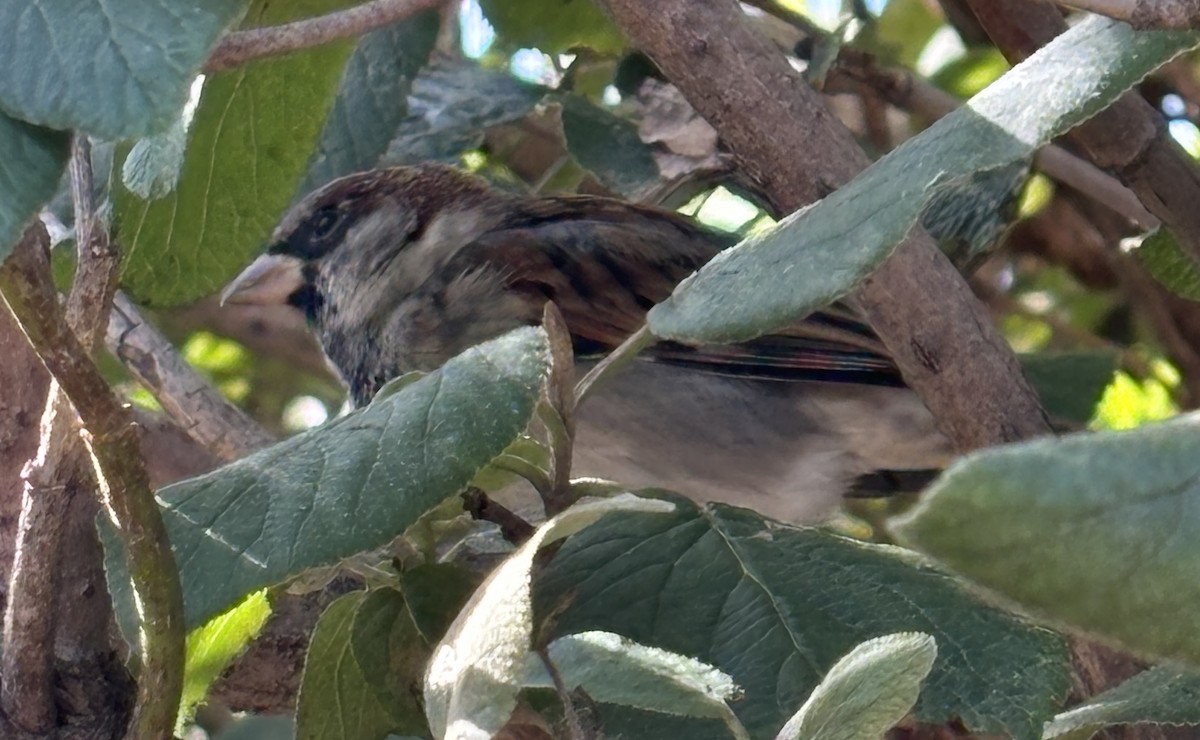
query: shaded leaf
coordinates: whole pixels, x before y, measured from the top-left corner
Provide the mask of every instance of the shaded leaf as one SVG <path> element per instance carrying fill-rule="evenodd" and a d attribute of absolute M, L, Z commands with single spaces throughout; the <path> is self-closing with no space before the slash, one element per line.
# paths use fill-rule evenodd
<path fill-rule="evenodd" d="M 578 503 L 539 527 L 527 541 L 494 570 L 453 623 L 444 639 L 437 647 L 426 674 L 424 693 L 427 717 L 435 738 L 449 737 L 458 740 L 488 740 L 505 725 L 517 703 L 517 696 L 526 673 L 525 662 L 532 646 L 531 568 L 538 551 L 544 544 L 571 535 L 591 525 L 605 515 L 615 512 L 662 513 L 673 509 L 668 502 L 641 499 L 628 493 L 614 497 Z"/>
<path fill-rule="evenodd" d="M 845 295 L 891 253 L 913 226 L 929 202 L 969 183 L 979 172 L 998 171 L 1025 161 L 1036 147 L 1090 117 L 1156 67 L 1200 41 L 1200 35 L 1190 32 L 1135 32 L 1121 23 L 1093 16 L 1071 28 L 963 106 L 908 141 L 822 201 L 784 219 L 777 228 L 723 253 L 678 287 L 672 296 L 649 312 L 651 327 L 659 337 L 695 342 L 735 342 L 769 333 Z M 1080 58 L 1089 59 L 1089 65 L 1077 65 Z"/>
<path fill-rule="evenodd" d="M 38 0 L 38 2 L 0 2 L 0 70 L 0 108 L 24 120 L 58 129 L 79 129 L 100 138 L 117 140 L 149 135 L 164 131 L 177 118 L 187 98 L 190 85 L 222 32 L 237 20 L 247 6 L 247 0 L 209 0 L 200 4 L 183 0 Z"/>
<path fill-rule="evenodd" d="M 346 66 L 338 92 L 310 162 L 308 171 L 296 194 L 299 197 L 340 176 L 372 168 L 377 163 L 408 113 L 407 99 L 415 76 L 427 60 L 436 40 L 440 16 L 435 8 L 417 14 L 399 24 L 369 33 L 360 39 Z"/>
<path fill-rule="evenodd" d="M 1027 354 L 1020 357 L 1023 372 L 1038 393 L 1047 412 L 1053 417 L 1080 424 L 1086 424 L 1091 420 L 1096 408 L 1116 370 L 1117 355 L 1109 350 L 1088 352 Z"/>
<path fill-rule="evenodd" d="M 152 201 L 143 200 L 124 188 L 117 188 L 114 199 L 117 230 L 127 250 L 122 285 L 139 301 L 155 305 L 178 305 L 215 292 L 260 251 L 280 215 L 291 200 L 333 99 L 343 66 L 351 51 L 351 42 L 336 42 L 285 56 L 262 60 L 207 78 L 191 126 L 178 186 L 166 197 Z M 295 0 L 283 4 L 257 0 L 247 18 L 247 25 L 271 25 L 330 11 L 347 4 L 350 0 Z"/>
<path fill-rule="evenodd" d="M 922 682 L 930 672 L 937 654 L 936 641 L 929 635 L 921 633 L 900 633 L 877 638 L 861 643 L 835 664 L 802 707 L 779 732 L 776 740 L 853 740 L 882 737 L 910 712 L 918 697 Z"/>
<path fill-rule="evenodd" d="M 702 508 L 676 498 L 678 513 L 655 518 L 614 515 L 568 541 L 540 580 L 538 603 L 548 610 L 566 598 L 555 634 L 603 630 L 707 662 L 731 676 L 746 692 L 733 708 L 754 737 L 773 736 L 842 655 L 864 640 L 899 631 L 921 631 L 936 637 L 941 654 L 915 710 L 921 720 L 938 723 L 957 715 L 971 731 L 1007 733 L 1018 738 L 1034 738 L 1058 708 L 1068 688 L 1063 641 L 1050 632 L 1033 628 L 972 598 L 953 579 L 903 550 L 847 540 L 816 529 L 790 527 L 766 520 L 749 511 L 718 505 Z"/>
<path fill-rule="evenodd" d="M 389 165 L 416 164 L 428 161 L 456 163 L 464 150 L 475 148 L 482 142 L 485 129 L 523 118 L 540 102 L 547 88 L 522 82 L 504 72 L 486 69 L 471 61 L 442 59 L 427 66 L 414 81 L 408 104 L 409 114 L 399 128 L 383 159 L 383 163 Z"/>
<path fill-rule="evenodd" d="M 1200 724 L 1200 675 L 1194 671 L 1172 666 L 1158 666 L 1143 672 L 1109 690 L 1098 695 L 1047 722 L 1043 737 L 1047 739 L 1084 729 L 1094 733 L 1105 726 L 1120 724 Z"/>
<path fill-rule="evenodd" d="M 42 204 L 49 200 L 54 194 L 69 156 L 70 143 L 68 135 L 35 126 L 9 117 L 0 112 L 0 260 L 5 259 L 21 236 L 28 221 Z"/>
<path fill-rule="evenodd" d="M 919 505 L 893 527 L 900 537 L 986 587 L 994 589 L 1036 613 L 1123 644 L 1136 651 L 1200 662 L 1200 623 L 1192 606 L 1200 602 L 1200 586 L 1194 578 L 1200 563 L 1200 416 L 1191 415 L 1125 432 L 1107 432 L 1046 439 L 978 452 L 955 463 L 923 496 Z"/>
<path fill-rule="evenodd" d="M 333 564 L 353 554 L 385 545 L 431 508 L 466 485 L 474 475 L 523 431 L 531 418 L 548 366 L 545 334 L 528 327 L 470 349 L 437 370 L 370 405 L 197 478 L 166 487 L 157 494 L 181 574 L 187 624 L 195 625 L 219 613 L 251 591 L 282 581 L 312 567 Z M 111 591 L 128 599 L 128 583 L 120 567 L 119 549 L 111 535 L 105 540 Z"/>
<path fill-rule="evenodd" d="M 342 596 L 331 604 L 319 618 L 310 641 L 297 702 L 296 740 L 360 740 L 383 737 L 396 727 L 396 720 L 387 706 L 382 705 L 369 685 L 353 655 L 351 644 L 352 626 L 359 608 L 368 597 L 368 593 L 359 591 Z"/>
<path fill-rule="evenodd" d="M 383 706 L 390 707 L 393 715 L 401 721 L 395 726 L 402 732 L 426 736 L 428 730 L 420 700 L 424 671 L 434 647 L 470 595 L 476 583 L 461 567 L 445 564 L 423 565 L 402 575 L 403 590 L 379 589 L 372 591 L 362 603 L 355 617 L 351 639 L 355 658 L 366 680 Z"/>
<path fill-rule="evenodd" d="M 562 125 L 568 148 L 571 154 L 581 166 L 593 173 L 602 184 L 629 199 L 634 200 L 659 183 L 659 171 L 650 148 L 642 141 L 634 124 L 577 95 L 560 95 L 554 99 L 562 105 Z"/>

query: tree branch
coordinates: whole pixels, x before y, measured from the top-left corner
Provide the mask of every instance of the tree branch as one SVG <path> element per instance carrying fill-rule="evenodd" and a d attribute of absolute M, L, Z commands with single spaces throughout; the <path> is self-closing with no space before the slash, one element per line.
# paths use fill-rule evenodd
<path fill-rule="evenodd" d="M 830 72 L 825 88 L 827 92 L 859 86 L 867 87 L 896 107 L 922 116 L 932 121 L 949 114 L 962 104 L 956 97 L 906 70 L 879 66 L 873 56 L 845 48 L 839 55 L 838 62 Z M 1089 196 L 1143 229 L 1156 228 L 1160 223 L 1159 219 L 1149 212 L 1134 193 L 1113 177 L 1094 165 L 1055 145 L 1047 145 L 1035 154 L 1035 166 L 1046 175 Z"/>
<path fill-rule="evenodd" d="M 281 25 L 228 33 L 222 39 L 204 64 L 203 72 L 209 74 L 235 68 L 255 59 L 285 54 L 346 38 L 355 37 L 400 21 L 421 11 L 442 6 L 447 0 L 373 0 L 363 4 L 318 17 Z"/>
<path fill-rule="evenodd" d="M 1200 2 L 1196 0 L 1068 0 L 1065 5 L 1121 20 L 1140 30 L 1159 29 L 1190 29 L 1200 28 Z"/>
<path fill-rule="evenodd" d="M 114 302 L 114 310 L 108 324 L 106 339 L 107 347 L 146 388 L 151 391 L 172 419 L 197 442 L 227 463 L 276 441 L 270 434 L 225 398 L 191 367 L 170 341 L 156 330 L 141 314 L 131 300 L 118 292 Z"/>
<path fill-rule="evenodd" d="M 1200 194 L 1200 169 L 1191 158 L 1168 134 L 1163 119 L 1153 107 L 1134 92 L 1128 92 L 1115 103 L 1066 135 L 1096 166 L 1113 174 L 1136 194 L 1141 201 L 1176 237 L 1181 246 L 1200 259 Z M 1057 7 L 1045 0 L 965 0 L 1001 52 L 1013 63 L 1020 62 L 1068 28 Z"/>
<path fill-rule="evenodd" d="M 684 93 L 699 113 L 711 122 L 753 182 L 757 183 L 779 212 L 790 212 L 825 195 L 870 164 L 867 158 L 821 100 L 769 42 L 751 31 L 739 6 L 734 1 L 695 3 L 684 0 L 664 0 L 651 6 L 636 0 L 602 0 L 601 5 Z M 853 296 L 896 361 L 906 381 L 920 395 L 950 439 L 962 450 L 1018 440 L 1050 432 L 1036 395 L 1021 374 L 1014 355 L 960 275 L 925 233 L 917 229 Z"/>
<path fill-rule="evenodd" d="M 52 281 L 44 229 L 37 223 L 33 229 L 44 235 L 25 238 L 0 268 L 0 293 L 49 371 L 68 397 L 84 424 L 81 434 L 95 470 L 101 500 L 127 547 L 130 573 L 141 612 L 142 671 L 128 737 L 153 738 L 170 736 L 181 694 L 184 639 L 181 590 L 169 542 L 142 463 L 136 428 L 128 411 L 116 399 L 67 322 Z M 103 317 L 103 310 L 93 306 L 94 311 Z"/>

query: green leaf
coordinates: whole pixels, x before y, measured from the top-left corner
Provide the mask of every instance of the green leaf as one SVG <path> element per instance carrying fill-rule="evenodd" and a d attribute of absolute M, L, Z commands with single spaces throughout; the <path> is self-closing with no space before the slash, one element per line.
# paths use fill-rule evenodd
<path fill-rule="evenodd" d="M 122 285 L 139 301 L 154 305 L 178 305 L 215 292 L 260 251 L 280 215 L 292 199 L 332 102 L 345 62 L 352 49 L 350 42 L 336 42 L 285 56 L 262 60 L 207 78 L 192 124 L 178 186 L 165 198 L 146 202 L 123 187 L 116 189 L 114 200 L 117 230 L 127 250 Z M 348 0 L 296 0 L 284 3 L 257 0 L 246 21 L 250 25 L 271 25 L 330 11 L 347 4 Z"/>
<path fill-rule="evenodd" d="M 936 641 L 929 635 L 921 633 L 900 633 L 872 639 L 858 645 L 834 665 L 803 706 L 778 733 L 777 740 L 853 740 L 882 737 L 909 713 L 918 698 L 922 682 L 930 672 L 937 654 Z"/>
<path fill-rule="evenodd" d="M 1046 724 L 1043 737 L 1049 739 L 1080 730 L 1086 730 L 1089 735 L 1108 725 L 1125 724 L 1147 724 L 1200 725 L 1200 675 L 1194 671 L 1172 666 L 1158 666 L 1145 671 L 1122 683 L 1057 716 Z"/>
<path fill-rule="evenodd" d="M 361 605 L 353 623 L 352 642 L 355 658 L 366 680 L 382 705 L 390 707 L 398 731 L 416 735 L 429 734 L 423 708 L 419 700 L 425 668 L 435 646 L 470 595 L 476 584 L 469 574 L 460 567 L 447 564 L 424 565 L 403 575 L 403 590 L 379 589 L 371 592 Z"/>
<path fill-rule="evenodd" d="M 0 2 L 0 70 L 0 108 L 26 121 L 58 129 L 79 129 L 103 139 L 123 139 L 154 134 L 165 130 L 180 114 L 191 84 L 221 33 L 242 15 L 247 0 L 210 0 L 200 3 L 183 0 L 110 0 L 102 3 L 85 0 L 38 0 L 38 2 Z"/>
<path fill-rule="evenodd" d="M 1122 644 L 1139 652 L 1200 662 L 1200 622 L 1193 607 L 1200 602 L 1200 585 L 1194 576 L 1200 567 L 1200 436 L 1195 415 L 1130 431 L 1072 435 L 983 451 L 956 462 L 924 495 L 920 504 L 893 528 L 903 540 L 930 554 L 981 585 L 1001 593 L 1035 613 Z"/>
<path fill-rule="evenodd" d="M 1027 625 L 972 598 L 955 580 L 904 550 L 852 541 L 815 529 L 790 527 L 767 520 L 749 511 L 717 504 L 702 508 L 676 498 L 678 513 L 656 518 L 615 515 L 566 542 L 540 581 L 538 604 L 543 613 L 560 607 L 555 635 L 601 629 L 712 664 L 743 687 L 746 695 L 733 708 L 754 737 L 773 736 L 840 657 L 864 640 L 901 631 L 921 631 L 936 638 L 941 654 L 915 710 L 921 720 L 940 724 L 955 715 L 973 732 L 1005 733 L 1018 738 L 1037 738 L 1043 721 L 1055 714 L 1068 690 L 1065 646 L 1057 635 Z"/>
<path fill-rule="evenodd" d="M 619 52 L 627 45 L 619 30 L 605 14 L 590 0 L 480 0 L 480 4 L 488 20 L 506 43 L 516 47 L 532 47 L 551 54 L 567 51 L 577 47 L 586 47 L 599 52 Z"/>
<path fill-rule="evenodd" d="M 28 221 L 38 208 L 53 196 L 69 156 L 69 136 L 63 133 L 37 127 L 9 117 L 0 112 L 0 260 L 5 259 L 21 236 Z"/>
<path fill-rule="evenodd" d="M 576 533 L 612 512 L 662 513 L 673 510 L 671 503 L 641 498 L 625 493 L 609 498 L 578 503 L 539 527 L 529 540 L 503 561 L 491 574 L 456 619 L 437 648 L 427 670 L 424 689 L 427 717 L 435 738 L 452 737 L 461 740 L 487 740 L 500 730 L 512 713 L 526 673 L 526 661 L 532 645 L 531 569 L 539 549 L 545 544 Z"/>
<path fill-rule="evenodd" d="M 562 125 L 569 152 L 581 166 L 593 173 L 602 184 L 628 198 L 634 200 L 659 183 L 659 171 L 650 149 L 640 138 L 634 124 L 577 95 L 560 95 L 554 99 L 562 105 Z"/>
<path fill-rule="evenodd" d="M 383 163 L 390 165 L 413 164 L 429 161 L 457 163 L 463 151 L 477 147 L 482 143 L 485 129 L 518 120 L 526 116 L 544 97 L 547 88 L 522 82 L 504 72 L 486 69 L 470 61 L 440 60 L 427 66 L 414 81 L 409 102 L 409 115 L 402 124 L 383 158 Z"/>
<path fill-rule="evenodd" d="M 1091 351 L 1091 352 L 1027 354 L 1020 357 L 1025 376 L 1037 391 L 1047 412 L 1053 417 L 1083 425 L 1089 422 L 1116 370 L 1116 353 L 1109 351 Z"/>
<path fill-rule="evenodd" d="M 417 14 L 398 24 L 368 34 L 359 41 L 347 64 L 335 101 L 324 126 L 304 180 L 296 192 L 303 195 L 340 176 L 372 168 L 377 163 L 408 113 L 407 98 L 414 78 L 425 63 L 434 46 L 440 22 L 438 10 L 432 9 Z"/>
<path fill-rule="evenodd" d="M 296 740 L 360 740 L 383 737 L 396 727 L 396 721 L 388 707 L 381 704 L 354 657 L 351 642 L 352 627 L 360 608 L 369 597 L 368 593 L 359 591 L 342 596 L 331 604 L 319 618 L 310 641 L 297 702 Z"/>
<path fill-rule="evenodd" d="M 424 513 L 466 485 L 478 471 L 512 442 L 530 421 L 548 367 L 547 342 L 542 330 L 528 327 L 469 349 L 442 367 L 371 405 L 260 451 L 203 476 L 166 487 L 157 492 L 184 586 L 186 624 L 195 625 L 221 612 L 252 591 L 282 581 L 312 567 L 333 564 L 351 555 L 387 544 Z M 109 585 L 115 597 L 128 597 L 128 583 L 120 568 L 120 549 L 110 533 L 106 539 Z"/>
<path fill-rule="evenodd" d="M 740 690 L 728 675 L 702 662 L 666 651 L 641 645 L 615 634 L 604 632 L 586 632 L 560 638 L 549 645 L 548 654 L 569 691 L 579 686 L 595 701 L 680 716 L 718 719 L 725 723 L 734 737 L 749 738 L 727 703 L 740 697 Z M 527 663 L 529 673 L 525 680 L 526 687 L 554 688 L 554 683 L 539 656 L 531 654 Z"/>
<path fill-rule="evenodd" d="M 1200 264 L 1181 248 L 1172 234 L 1166 228 L 1158 228 L 1143 238 L 1133 241 L 1132 254 L 1159 282 L 1177 294 L 1194 301 L 1200 301 Z M 1126 241 L 1122 241 L 1122 248 L 1126 247 Z"/>
<path fill-rule="evenodd" d="M 904 238 L 930 201 L 967 184 L 980 172 L 1000 171 L 1026 160 L 1035 148 L 1090 117 L 1156 67 L 1200 41 L 1195 32 L 1135 32 L 1122 23 L 1093 16 L 1070 29 L 960 108 L 908 141 L 822 201 L 783 220 L 777 228 L 723 253 L 678 287 L 672 296 L 649 312 L 651 328 L 659 337 L 692 342 L 735 342 L 769 333 L 843 296 L 880 264 Z"/>
<path fill-rule="evenodd" d="M 190 716 L 196 705 L 204 699 L 210 686 L 215 682 L 225 668 L 249 643 L 257 635 L 270 615 L 271 609 L 265 591 L 260 591 L 247 598 L 243 603 L 194 630 L 187 637 L 184 690 L 181 705 L 181 716 Z"/>
<path fill-rule="evenodd" d="M 369 691 L 373 692 L 379 705 L 386 708 L 391 721 L 389 729 L 407 734 L 422 735 L 427 734 L 427 727 L 418 698 L 423 669 L 431 651 L 431 644 L 422 641 L 405 613 L 405 599 L 398 590 L 384 588 L 370 591 L 356 609 L 349 639 L 352 650 L 352 659 Z M 320 709 L 320 714 L 333 721 L 344 710 L 334 702 Z"/>

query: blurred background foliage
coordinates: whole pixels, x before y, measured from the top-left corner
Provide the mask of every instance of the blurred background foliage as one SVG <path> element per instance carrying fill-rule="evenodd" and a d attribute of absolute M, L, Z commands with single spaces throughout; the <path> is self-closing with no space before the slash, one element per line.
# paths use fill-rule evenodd
<path fill-rule="evenodd" d="M 347 66 L 301 189 L 365 166 L 437 159 L 467 167 L 504 188 L 531 193 L 576 191 L 608 194 L 667 205 L 721 228 L 747 235 L 775 223 L 729 166 L 714 133 L 588 0 L 465 0 L 457 7 L 413 19 L 363 38 Z M 1072 383 L 1072 370 L 1049 371 L 1047 383 L 1087 409 L 1091 428 L 1128 428 L 1196 405 L 1200 382 L 1178 351 L 1193 324 L 1200 328 L 1200 305 L 1125 273 L 1139 249 L 1120 245 L 1137 234 L 1118 219 L 1080 195 L 1038 173 L 1026 179 L 1002 244 L 974 271 L 973 284 L 1018 352 L 1045 357 L 1101 356 L 1105 383 Z M 219 309 L 211 297 L 183 305 L 157 294 L 155 318 L 195 365 L 228 397 L 276 434 L 288 434 L 319 424 L 343 410 L 344 393 L 296 318 L 285 311 Z M 832 47 L 866 52 L 872 66 L 908 70 L 962 100 L 978 92 L 1009 68 L 1000 53 L 963 25 L 948 3 L 931 0 L 760 0 L 746 9 L 802 70 Z M 862 89 L 828 95 L 830 105 L 870 152 L 880 156 L 930 123 L 920 110 L 901 110 Z M 1175 62 L 1143 85 L 1140 92 L 1165 114 L 1171 134 L 1193 155 L 1200 154 L 1194 86 L 1195 58 Z M 401 82 L 375 93 L 369 109 L 353 94 L 379 65 L 367 52 L 389 42 L 415 56 L 397 67 Z M 339 114 L 352 124 L 383 126 L 373 150 L 348 153 L 334 129 Z M 154 400 L 111 362 L 104 367 L 134 402 L 153 408 Z M 136 264 L 144 256 L 131 252 L 138 274 L 162 275 L 161 266 Z M 232 275 L 224 267 L 204 270 L 215 286 Z M 197 121 L 204 118 L 205 102 L 201 96 Z M 118 167 L 112 178 L 132 179 Z M 190 175 L 177 173 L 183 191 Z M 113 154 L 98 146 L 97 159 Z M 254 245 L 237 247 L 251 255 Z"/>

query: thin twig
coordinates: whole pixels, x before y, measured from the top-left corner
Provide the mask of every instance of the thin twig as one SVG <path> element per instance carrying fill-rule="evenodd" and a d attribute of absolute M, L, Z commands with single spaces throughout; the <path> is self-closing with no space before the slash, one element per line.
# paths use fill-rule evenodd
<path fill-rule="evenodd" d="M 256 59 L 290 53 L 338 40 L 358 36 L 405 19 L 421 11 L 442 6 L 447 0 L 373 0 L 366 3 L 318 17 L 280 25 L 227 33 L 210 55 L 203 67 L 204 73 L 214 73 L 234 68 Z"/>
<path fill-rule="evenodd" d="M 140 613 L 142 668 L 128 738 L 159 738 L 171 735 L 181 695 L 184 651 L 184 630 L 180 583 L 162 519 L 150 487 L 141 455 L 137 431 L 128 409 L 119 403 L 67 322 L 52 281 L 46 240 L 26 239 L 0 267 L 0 292 L 46 367 L 70 400 L 84 425 L 81 434 L 95 470 L 101 502 L 126 546 L 130 575 Z"/>
<path fill-rule="evenodd" d="M 499 526 L 502 536 L 509 542 L 518 546 L 526 542 L 535 530 L 534 526 L 517 514 L 489 498 L 485 492 L 475 487 L 470 487 L 461 494 L 464 509 L 476 520 L 493 522 Z"/>
<path fill-rule="evenodd" d="M 192 368 L 169 340 L 160 333 L 144 318 L 130 299 L 118 292 L 106 334 L 106 346 L 155 397 L 175 422 L 200 444 L 227 463 L 274 442 L 273 436 L 226 399 Z"/>
<path fill-rule="evenodd" d="M 656 338 L 651 334 L 648 325 L 644 326 L 629 337 L 611 353 L 593 367 L 575 387 L 576 405 L 581 404 L 592 391 L 597 384 L 626 365 L 635 358 L 638 353 L 655 342 Z"/>
<path fill-rule="evenodd" d="M 571 695 L 559 671 L 550 659 L 547 648 L 542 648 L 536 651 L 553 683 L 563 708 L 563 713 L 567 728 L 568 736 L 571 740 L 587 740 L 588 736 L 584 729 L 574 705 Z"/>

